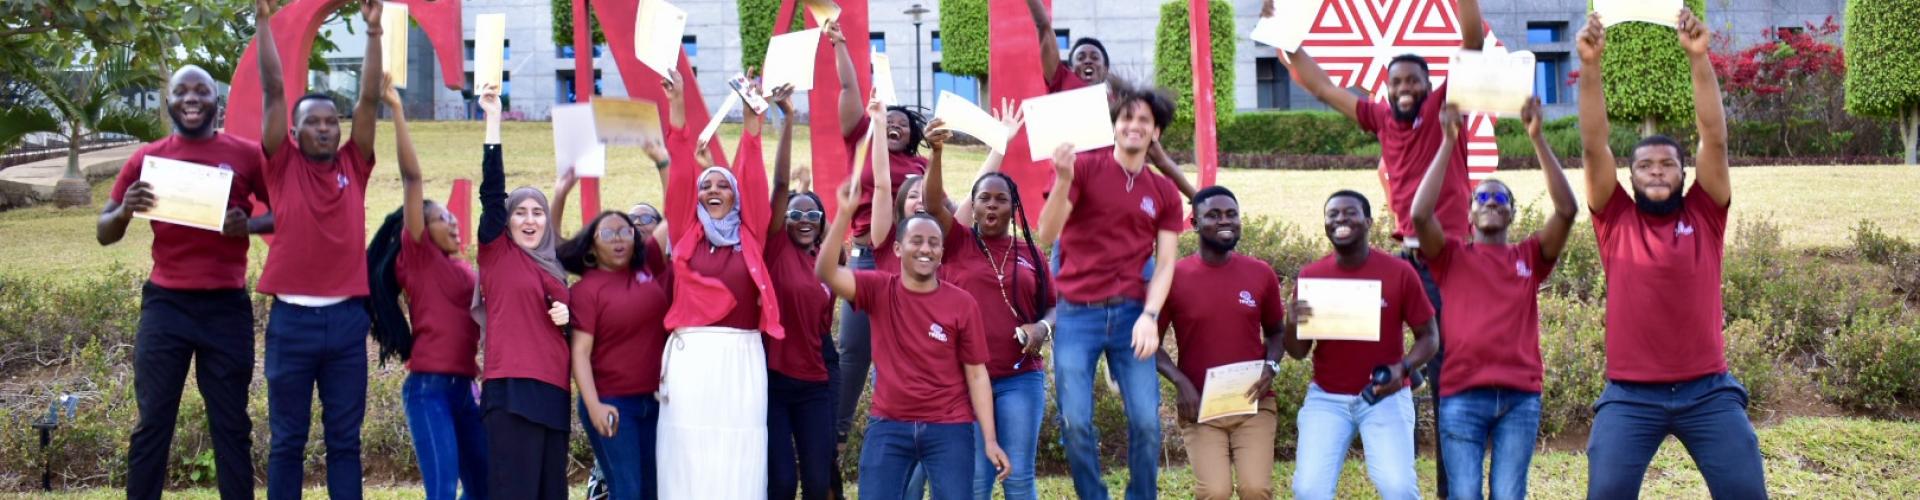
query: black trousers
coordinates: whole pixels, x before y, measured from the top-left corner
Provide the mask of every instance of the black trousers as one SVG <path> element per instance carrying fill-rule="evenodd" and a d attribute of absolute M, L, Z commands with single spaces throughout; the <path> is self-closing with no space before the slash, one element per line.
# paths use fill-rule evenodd
<path fill-rule="evenodd" d="M 250 456 L 252 427 L 247 413 L 248 391 L 254 367 L 254 316 L 251 302 L 245 289 L 210 290 L 171 290 L 147 282 L 142 291 L 142 305 L 133 360 L 135 395 L 140 414 L 130 438 L 126 492 L 129 499 L 159 499 L 165 486 L 169 454 L 188 368 L 193 364 L 199 390 L 205 405 L 214 452 L 218 489 L 222 499 L 254 499 L 254 473 Z"/>
<path fill-rule="evenodd" d="M 566 468 L 569 432 L 536 423 L 516 413 L 502 409 L 492 409 L 484 412 L 482 419 L 487 434 L 488 450 L 488 493 L 491 498 L 541 500 L 565 500 L 567 492 Z"/>

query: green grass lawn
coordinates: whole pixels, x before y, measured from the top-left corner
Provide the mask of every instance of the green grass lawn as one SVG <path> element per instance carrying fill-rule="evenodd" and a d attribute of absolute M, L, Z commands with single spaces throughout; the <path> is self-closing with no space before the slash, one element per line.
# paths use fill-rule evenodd
<path fill-rule="evenodd" d="M 1906 498 L 1920 489 L 1920 424 L 1833 418 L 1797 418 L 1758 432 L 1766 459 L 1768 490 L 1777 498 Z M 1641 493 L 1643 498 L 1708 498 L 1704 482 L 1679 442 L 1669 439 L 1651 466 Z M 1532 497 L 1546 499 L 1574 499 L 1584 497 L 1587 473 L 1584 453 L 1550 452 L 1536 455 L 1531 467 L 1528 490 Z M 1341 498 L 1377 498 L 1357 456 L 1347 461 L 1337 497 Z M 1183 465 L 1164 469 L 1159 479 L 1162 498 L 1190 498 L 1193 477 Z M 424 494 L 414 484 L 369 487 L 367 499 L 418 499 Z M 1049 476 L 1040 478 L 1040 498 L 1052 499 L 1073 497 L 1071 480 L 1065 476 Z M 125 493 L 114 489 L 96 489 L 52 495 L 31 495 L 35 498 L 82 500 L 121 498 Z M 1277 465 L 1274 476 L 1276 498 L 1292 498 L 1289 487 L 1293 464 L 1288 462 Z M 1433 496 L 1433 463 L 1423 457 L 1418 464 L 1424 495 Z M 177 491 L 171 496 L 185 499 L 218 498 L 212 489 Z M 1112 493 L 1121 492 L 1127 476 L 1116 471 L 1105 478 Z M 323 489 L 308 490 L 308 498 L 324 498 Z"/>
<path fill-rule="evenodd" d="M 1736 168 L 1734 224 L 1747 217 L 1769 217 L 1779 224 L 1789 244 L 1806 247 L 1841 245 L 1858 219 L 1875 217 L 1890 235 L 1912 235 L 1920 232 L 1920 201 L 1920 167 L 1887 166 Z M 150 230 L 132 229 L 123 242 L 103 249 L 93 240 L 94 222 L 110 183 L 95 185 L 95 207 L 60 210 L 46 205 L 0 213 L 0 273 L 44 274 L 98 271 L 117 264 L 141 271 L 149 266 Z M 1221 172 L 1219 182 L 1236 190 L 1247 214 L 1271 217 L 1301 226 L 1319 225 L 1319 209 L 1326 195 L 1341 188 L 1356 189 L 1375 198 L 1378 208 L 1386 205 L 1376 172 L 1369 170 L 1325 171 L 1228 170 Z M 476 122 L 420 122 L 413 125 L 430 198 L 444 199 L 455 177 L 477 180 L 481 126 Z M 551 188 L 554 177 L 551 131 L 547 123 L 507 123 L 503 130 L 509 185 Z M 659 202 L 662 197 L 657 175 L 649 168 L 637 147 L 614 147 L 610 153 L 608 176 L 602 182 L 603 207 L 622 209 L 637 201 Z M 380 163 L 367 193 L 369 234 L 384 214 L 398 206 L 402 193 L 393 157 L 392 125 L 383 122 L 377 150 Z M 948 154 L 947 189 L 962 196 L 986 151 L 982 147 L 956 147 Z M 1523 204 L 1546 204 L 1542 176 L 1538 171 L 1509 171 L 1497 175 L 1511 185 Z M 808 132 L 802 126 L 795 141 L 796 166 L 809 163 Z M 738 126 L 728 124 L 720 133 L 730 145 L 739 134 Z M 257 270 L 266 249 L 256 244 L 253 264 Z M 1579 194 L 1582 182 L 1578 170 L 1569 173 Z M 578 218 L 569 215 L 568 230 L 578 227 Z M 774 138 L 768 137 L 765 151 L 772 155 Z M 578 214 L 576 195 L 571 214 Z"/>

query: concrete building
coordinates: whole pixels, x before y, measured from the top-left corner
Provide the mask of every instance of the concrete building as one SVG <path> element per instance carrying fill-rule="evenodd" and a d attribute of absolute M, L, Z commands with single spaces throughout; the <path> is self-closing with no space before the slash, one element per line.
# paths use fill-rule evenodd
<path fill-rule="evenodd" d="M 549 0 L 464 0 L 468 56 L 470 60 L 473 16 L 484 13 L 508 13 L 507 107 L 510 114 L 520 119 L 543 120 L 554 105 L 573 101 L 573 48 L 554 46 Z M 901 100 L 932 107 L 934 96 L 944 90 L 980 101 L 977 81 L 942 72 L 938 0 L 873 0 L 868 4 L 873 49 L 888 54 Z M 1578 68 L 1572 39 L 1583 22 L 1588 0 L 1480 0 L 1482 10 L 1497 38 L 1514 50 L 1530 50 L 1538 54 L 1536 92 L 1547 102 L 1550 115 L 1562 116 L 1573 112 L 1573 95 L 1566 81 L 1567 71 Z M 1064 46 L 1079 37 L 1099 37 L 1112 55 L 1113 74 L 1148 81 L 1154 73 L 1153 50 L 1160 0 L 1055 0 L 1055 40 Z M 718 103 L 726 91 L 725 79 L 741 70 L 736 0 L 681 0 L 674 3 L 690 13 L 683 43 L 707 102 Z M 1317 100 L 1292 83 L 1273 50 L 1244 38 L 1256 22 L 1262 0 L 1232 0 L 1238 38 L 1234 87 L 1238 109 L 1322 109 Z M 1707 0 L 1707 18 L 1714 31 L 1731 36 L 1731 47 L 1742 47 L 1766 38 L 1774 28 L 1795 28 L 1841 16 L 1844 0 Z M 433 103 L 430 115 L 439 119 L 465 119 L 477 113 L 463 93 L 440 88 L 438 70 L 423 36 L 416 27 L 410 52 L 411 81 L 436 83 L 408 89 L 408 101 Z M 625 96 L 625 86 L 604 46 L 593 55 L 598 90 L 602 95 Z M 356 72 L 362 43 L 352 35 L 334 37 L 341 50 L 329 57 L 337 67 Z M 917 26 L 907 11 L 917 4 L 927 9 Z M 336 88 L 352 88 L 352 77 L 334 76 Z M 1445 0 L 1397 0 L 1414 4 Z M 410 112 L 423 117 L 426 110 L 416 108 Z M 805 113 L 805 99 L 796 103 Z"/>

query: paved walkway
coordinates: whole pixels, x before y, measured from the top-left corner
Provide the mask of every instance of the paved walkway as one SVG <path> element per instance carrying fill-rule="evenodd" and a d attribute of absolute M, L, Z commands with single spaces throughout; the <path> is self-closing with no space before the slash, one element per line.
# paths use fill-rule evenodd
<path fill-rule="evenodd" d="M 66 155 L 1 169 L 0 172 L 0 210 L 25 206 L 51 199 L 58 181 L 64 176 L 68 160 Z M 115 176 L 124 163 L 142 144 L 131 144 L 118 147 L 84 153 L 79 158 L 80 167 L 90 182 Z"/>

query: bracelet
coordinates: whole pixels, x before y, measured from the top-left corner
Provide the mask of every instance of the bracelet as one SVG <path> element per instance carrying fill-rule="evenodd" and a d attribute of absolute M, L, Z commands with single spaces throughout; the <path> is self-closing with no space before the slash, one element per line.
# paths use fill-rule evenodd
<path fill-rule="evenodd" d="M 1046 334 L 1045 341 L 1051 341 L 1054 335 L 1054 327 L 1051 323 L 1044 319 L 1037 322 L 1042 325 L 1046 328 Z"/>

